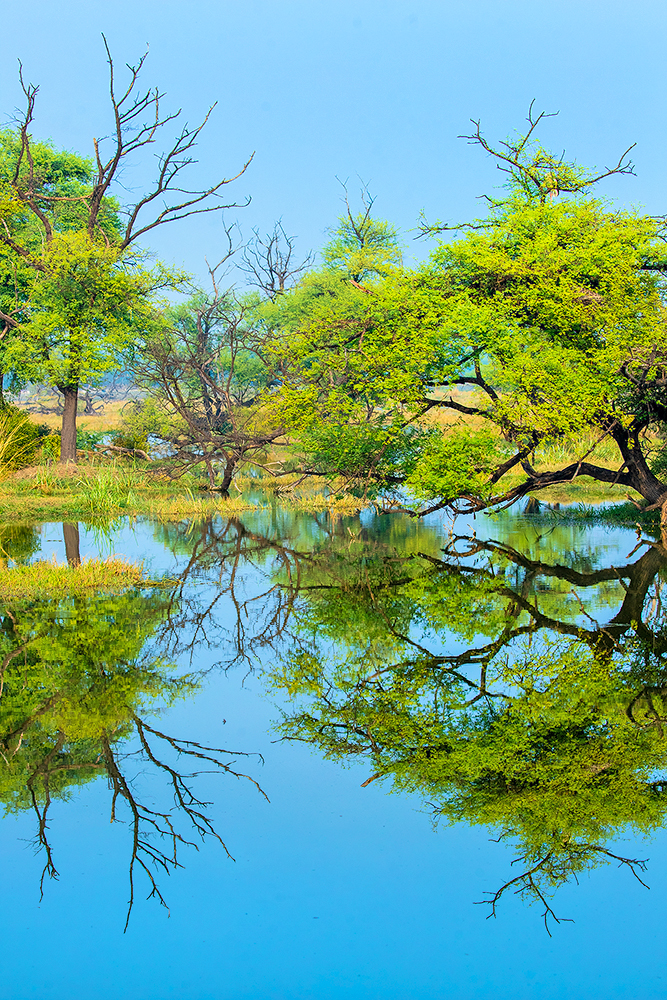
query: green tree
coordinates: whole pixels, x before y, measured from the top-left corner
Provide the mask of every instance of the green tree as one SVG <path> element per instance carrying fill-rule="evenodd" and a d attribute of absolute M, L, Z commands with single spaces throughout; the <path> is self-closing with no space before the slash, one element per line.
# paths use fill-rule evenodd
<path fill-rule="evenodd" d="M 665 423 L 664 371 L 667 360 L 664 305 L 666 261 L 660 221 L 635 212 L 615 210 L 593 197 L 592 187 L 608 175 L 632 172 L 625 155 L 613 169 L 596 174 L 545 151 L 534 139 L 541 117 L 532 117 L 527 134 L 493 148 L 477 128 L 471 139 L 493 155 L 507 175 L 507 192 L 491 200 L 486 217 L 458 226 L 424 226 L 433 235 L 450 230 L 424 267 L 412 272 L 399 270 L 353 289 L 357 301 L 328 297 L 326 308 L 316 302 L 291 339 L 279 403 L 306 441 L 340 437 L 341 446 L 327 449 L 351 457 L 348 469 L 383 487 L 402 484 L 428 505 L 472 511 L 512 501 L 528 493 L 583 475 L 636 490 L 650 505 L 663 503 L 667 489 L 653 460 L 655 434 Z M 572 457 L 553 469 L 540 456 L 546 447 L 559 442 Z M 428 411 L 450 413 L 444 431 L 426 428 L 422 418 Z M 595 449 L 611 440 L 618 460 L 609 464 L 595 460 Z M 361 468 L 355 470 L 359 449 L 345 449 L 345 436 L 368 442 Z M 384 461 L 390 443 L 398 459 L 389 469 Z M 321 465 L 317 446 L 308 449 Z"/>
<path fill-rule="evenodd" d="M 151 297 L 156 290 L 174 282 L 174 277 L 159 269 L 147 270 L 142 268 L 136 256 L 127 250 L 122 253 L 98 239 L 92 239 L 84 232 L 72 231 L 53 235 L 39 258 L 43 266 L 32 282 L 30 301 L 26 308 L 27 318 L 17 335 L 11 337 L 5 352 L 5 363 L 27 380 L 56 387 L 62 394 L 64 403 L 61 436 L 61 462 L 76 461 L 76 421 L 79 390 L 83 384 L 99 384 L 108 373 L 118 368 L 123 354 L 137 334 L 151 322 Z"/>
<path fill-rule="evenodd" d="M 345 197 L 346 211 L 331 232 L 331 238 L 322 249 L 321 256 L 326 267 L 357 284 L 373 277 L 385 276 L 402 265 L 402 257 L 397 230 L 388 222 L 376 218 L 371 215 L 374 199 L 364 187 L 361 194 L 362 210 L 353 212 L 346 190 Z"/>
<path fill-rule="evenodd" d="M 303 451 L 302 470 L 326 476 L 342 476 L 367 495 L 403 482 L 410 471 L 428 433 L 416 422 L 434 405 L 428 397 L 429 387 L 445 378 L 449 359 L 441 337 L 443 306 L 427 286 L 408 273 L 396 270 L 388 278 L 368 278 L 363 286 L 352 283 L 344 273 L 327 269 L 307 275 L 293 291 L 281 297 L 264 315 L 264 321 L 275 330 L 272 364 L 279 386 L 269 402 L 278 419 L 297 436 Z"/>
<path fill-rule="evenodd" d="M 4 289 L 0 318 L 12 334 L 6 366 L 23 378 L 44 380 L 58 387 L 64 396 L 61 461 L 76 462 L 76 418 L 78 394 L 82 382 L 96 382 L 119 364 L 119 354 L 146 320 L 147 295 L 166 285 L 180 285 L 184 275 L 143 269 L 137 242 L 157 227 L 201 212 L 218 211 L 225 207 L 219 197 L 227 178 L 199 190 L 185 191 L 181 173 L 193 162 L 192 151 L 210 113 L 198 127 L 184 126 L 168 150 L 158 157 L 156 181 L 132 204 L 121 206 L 112 196 L 126 158 L 155 143 L 167 125 L 179 116 L 162 112 L 162 95 L 157 89 L 141 93 L 137 85 L 146 56 L 129 69 L 129 82 L 119 90 L 113 62 L 105 40 L 110 72 L 110 94 L 113 129 L 107 140 L 95 141 L 93 161 L 55 151 L 47 144 L 34 142 L 31 133 L 37 88 L 22 82 L 27 108 L 16 133 L 4 131 L 0 156 L 0 241 L 3 257 L 0 267 L 0 284 Z M 16 275 L 14 302 L 5 301 L 10 276 Z"/>

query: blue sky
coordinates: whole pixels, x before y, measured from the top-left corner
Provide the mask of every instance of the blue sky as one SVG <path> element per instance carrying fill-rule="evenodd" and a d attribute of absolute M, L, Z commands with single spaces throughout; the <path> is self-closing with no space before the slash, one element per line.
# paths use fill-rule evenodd
<path fill-rule="evenodd" d="M 481 151 L 456 138 L 479 116 L 490 137 L 501 138 L 520 127 L 533 97 L 539 110 L 560 111 L 543 129 L 543 142 L 588 164 L 607 165 L 634 141 L 638 177 L 608 181 L 602 193 L 626 205 L 644 206 L 657 215 L 667 211 L 663 174 L 665 155 L 665 45 L 667 6 L 659 0 L 642 0 L 635 4 L 591 1 L 479 0 L 464 5 L 445 0 L 193 0 L 187 5 L 169 0 L 73 0 L 58 4 L 39 1 L 31 5 L 7 5 L 3 11 L 3 59 L 0 68 L 1 108 L 6 120 L 20 101 L 15 59 L 21 58 L 27 78 L 40 85 L 35 134 L 86 154 L 109 126 L 105 58 L 99 33 L 105 31 L 118 63 L 133 61 L 151 44 L 144 80 L 167 91 L 166 103 L 194 122 L 214 100 L 219 102 L 201 146 L 193 180 L 232 174 L 254 149 L 256 156 L 246 175 L 229 188 L 234 197 L 252 196 L 251 207 L 235 213 L 247 234 L 256 226 L 266 230 L 280 217 L 304 252 L 320 246 L 342 206 L 338 177 L 348 180 L 353 193 L 362 177 L 376 197 L 376 212 L 399 226 L 413 254 L 424 256 L 429 246 L 412 240 L 418 212 L 455 222 L 479 212 L 478 195 L 492 190 L 501 177 Z M 199 218 L 156 233 L 150 244 L 165 258 L 201 273 L 204 255 L 214 259 L 221 242 L 219 222 Z M 138 162 L 128 166 L 123 179 L 129 189 L 140 190 L 147 166 Z"/>

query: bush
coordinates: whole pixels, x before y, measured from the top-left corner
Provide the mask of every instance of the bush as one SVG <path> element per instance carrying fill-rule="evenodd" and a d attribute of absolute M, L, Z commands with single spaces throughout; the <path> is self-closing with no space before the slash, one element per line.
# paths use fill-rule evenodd
<path fill-rule="evenodd" d="M 147 434 L 140 431 L 117 431 L 112 434 L 112 441 L 115 446 L 132 450 L 141 450 L 148 453 L 149 446 Z"/>
<path fill-rule="evenodd" d="M 33 463 L 42 435 L 42 428 L 35 424 L 25 412 L 16 407 L 7 405 L 0 409 L 0 465 L 9 470 L 14 470 L 26 467 Z"/>
<path fill-rule="evenodd" d="M 77 428 L 77 449 L 86 450 L 93 450 L 102 444 L 106 435 L 105 431 L 89 431 L 81 428 Z"/>
<path fill-rule="evenodd" d="M 60 459 L 60 452 L 61 442 L 60 435 L 56 433 L 52 433 L 42 439 L 41 444 L 41 453 L 43 460 L 58 462 Z"/>

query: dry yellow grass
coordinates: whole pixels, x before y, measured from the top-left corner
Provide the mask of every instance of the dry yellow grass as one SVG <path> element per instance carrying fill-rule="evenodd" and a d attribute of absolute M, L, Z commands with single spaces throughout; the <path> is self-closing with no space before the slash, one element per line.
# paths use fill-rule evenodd
<path fill-rule="evenodd" d="M 102 412 L 91 415 L 86 415 L 82 412 L 84 404 L 80 402 L 77 418 L 77 426 L 82 430 L 94 432 L 116 430 L 120 425 L 122 408 L 126 405 L 126 401 L 117 401 L 105 404 Z M 55 413 L 44 414 L 36 412 L 31 412 L 30 417 L 36 424 L 44 424 L 54 431 L 60 429 L 62 417 Z M 27 406 L 21 406 L 21 408 L 27 411 Z"/>

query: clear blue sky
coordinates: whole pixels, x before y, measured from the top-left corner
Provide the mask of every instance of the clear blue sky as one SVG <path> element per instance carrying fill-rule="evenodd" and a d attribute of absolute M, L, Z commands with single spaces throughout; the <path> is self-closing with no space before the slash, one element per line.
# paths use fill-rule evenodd
<path fill-rule="evenodd" d="M 6 119 L 20 102 L 15 59 L 22 58 L 27 78 L 41 86 L 34 133 L 67 148 L 89 153 L 92 138 L 109 130 L 105 64 L 100 32 L 105 31 L 118 62 L 135 61 L 150 42 L 145 81 L 167 90 L 167 101 L 193 122 L 214 100 L 220 102 L 199 151 L 201 164 L 194 172 L 204 180 L 235 172 L 251 151 L 257 152 L 250 170 L 232 189 L 237 197 L 252 195 L 252 206 L 238 214 L 247 234 L 254 225 L 266 230 L 279 217 L 305 251 L 320 246 L 342 206 L 336 176 L 349 179 L 353 191 L 359 175 L 377 196 L 376 211 L 398 225 L 419 257 L 428 251 L 423 243 L 411 244 L 418 212 L 452 221 L 471 216 L 480 208 L 475 196 L 492 190 L 500 177 L 482 153 L 456 137 L 467 130 L 469 117 L 480 117 L 490 136 L 502 137 L 521 125 L 531 98 L 538 108 L 561 113 L 544 128 L 544 142 L 589 164 L 606 165 L 634 141 L 638 177 L 609 182 L 603 192 L 627 205 L 644 205 L 656 214 L 667 211 L 663 174 L 665 155 L 665 51 L 667 8 L 663 0 L 643 0 L 633 5 L 615 0 L 477 0 L 468 4 L 442 0 L 193 0 L 188 5 L 170 0 L 71 0 L 59 4 L 39 0 L 31 5 L 7 4 L 3 10 L 2 111 Z M 219 244 L 219 223 L 198 219 L 155 235 L 151 245 L 166 258 L 201 272 L 204 254 L 214 258 Z M 138 190 L 144 173 L 139 164 L 128 166 L 124 183 Z"/>

